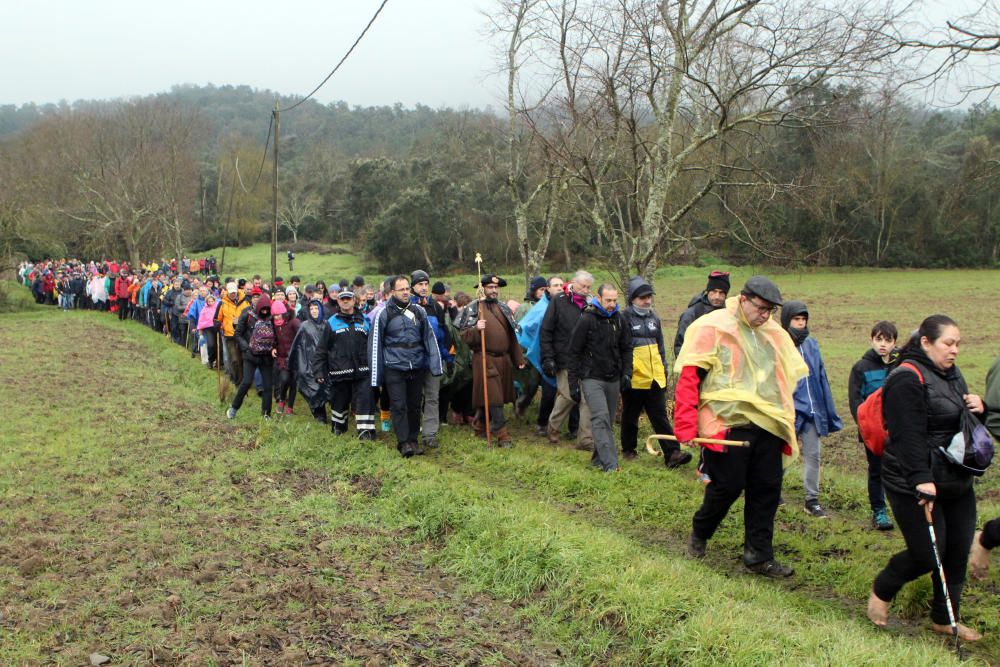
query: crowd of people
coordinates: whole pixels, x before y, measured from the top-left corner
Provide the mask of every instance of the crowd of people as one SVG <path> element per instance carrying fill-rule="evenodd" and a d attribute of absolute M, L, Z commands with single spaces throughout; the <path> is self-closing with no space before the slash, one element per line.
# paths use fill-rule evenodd
<path fill-rule="evenodd" d="M 557 275 L 532 279 L 522 302 L 501 300 L 504 278 L 486 273 L 466 292 L 455 292 L 423 270 L 388 277 L 374 288 L 360 276 L 333 284 L 299 279 L 218 278 L 213 258 L 172 260 L 131 267 L 124 263 L 65 260 L 21 264 L 17 275 L 39 303 L 111 312 L 159 331 L 237 386 L 226 416 L 234 419 L 252 388 L 257 390 L 262 418 L 291 414 L 300 393 L 313 419 L 329 425 L 334 436 L 347 434 L 352 416 L 358 439 L 371 440 L 391 431 L 400 455 L 408 458 L 438 447 L 441 424 L 471 428 L 474 434 L 501 448 L 514 445 L 504 406 L 522 419 L 539 393 L 535 435 L 557 445 L 564 435 L 591 454 L 590 465 L 609 474 L 638 455 L 639 418 L 645 412 L 669 469 L 685 465 L 698 450 L 697 473 L 705 485 L 702 503 L 693 518 L 686 553 L 699 559 L 737 498 L 744 496 L 744 564 L 749 571 L 773 578 L 791 576 L 794 569 L 776 559 L 772 542 L 785 468 L 801 454 L 805 513 L 819 520 L 830 516 L 820 501 L 821 440 L 845 427 L 836 410 L 819 345 L 809 329 L 809 307 L 801 301 L 784 300 L 777 285 L 765 276 L 752 276 L 733 297 L 729 273 L 714 270 L 680 317 L 674 339 L 673 387 L 662 324 L 653 307 L 654 287 L 638 276 L 621 289 L 580 269 L 567 280 Z M 990 370 L 985 397 L 971 394 L 956 364 L 961 337 L 958 325 L 945 315 L 933 315 L 898 347 L 899 332 L 891 321 L 876 322 L 869 334 L 869 348 L 850 371 L 849 408 L 859 425 L 869 401 L 882 400 L 878 414 L 887 434 L 883 452 L 865 442 L 872 527 L 884 531 L 898 526 L 907 544 L 874 579 L 867 615 L 877 625 L 886 625 L 890 603 L 904 584 L 930 572 L 934 578 L 933 629 L 975 641 L 980 633 L 957 622 L 967 563 L 975 575 L 985 573 L 991 549 L 1000 542 L 1000 521 L 993 519 L 978 533 L 973 479 L 991 463 L 992 436 L 1000 436 L 1000 358 Z"/>

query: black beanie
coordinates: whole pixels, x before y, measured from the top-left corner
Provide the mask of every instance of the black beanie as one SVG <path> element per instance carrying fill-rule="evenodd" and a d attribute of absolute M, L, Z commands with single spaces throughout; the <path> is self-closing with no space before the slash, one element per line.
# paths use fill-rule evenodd
<path fill-rule="evenodd" d="M 445 283 L 438 281 L 432 286 L 431 293 L 437 295 L 444 295 L 446 291 Z"/>
<path fill-rule="evenodd" d="M 730 290 L 730 275 L 728 272 L 714 271 L 709 274 L 706 288 L 706 292 L 718 289 L 728 294 Z"/>

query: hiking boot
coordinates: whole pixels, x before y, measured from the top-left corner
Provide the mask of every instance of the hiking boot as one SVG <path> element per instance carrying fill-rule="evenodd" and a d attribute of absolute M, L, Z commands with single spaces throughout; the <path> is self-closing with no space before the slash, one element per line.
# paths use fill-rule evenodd
<path fill-rule="evenodd" d="M 293 408 L 289 406 L 286 406 L 284 413 L 285 415 L 289 416 L 293 415 Z"/>
<path fill-rule="evenodd" d="M 423 438 L 422 445 L 424 448 L 431 449 L 436 449 L 439 447 L 439 443 L 434 436 Z"/>
<path fill-rule="evenodd" d="M 546 428 L 547 437 L 550 444 L 559 444 L 559 433 Z"/>
<path fill-rule="evenodd" d="M 226 412 L 226 414 L 227 418 L 231 420 L 236 418 L 237 411 L 234 407 L 229 407 Z"/>
<path fill-rule="evenodd" d="M 692 533 L 689 537 L 687 545 L 686 553 L 689 558 L 698 559 L 705 558 L 707 541 L 696 536 Z"/>
<path fill-rule="evenodd" d="M 358 439 L 361 441 L 376 441 L 376 433 L 374 429 L 363 429 L 358 432 Z"/>
<path fill-rule="evenodd" d="M 823 509 L 817 500 L 811 500 L 805 502 L 804 508 L 806 513 L 815 518 L 829 518 L 829 514 Z"/>
<path fill-rule="evenodd" d="M 784 565 L 773 559 L 753 564 L 745 564 L 746 569 L 750 572 L 771 578 L 786 578 L 792 576 L 794 572 L 793 568 Z"/>
<path fill-rule="evenodd" d="M 331 431 L 334 436 L 340 436 L 346 433 L 347 431 L 346 425 L 341 425 L 334 423 L 332 426 Z"/>
<path fill-rule="evenodd" d="M 581 442 L 577 442 L 575 445 L 575 449 L 582 451 L 594 452 L 593 444 L 589 444 Z"/>
<path fill-rule="evenodd" d="M 403 442 L 400 447 L 400 451 L 401 455 L 405 458 L 409 458 L 413 457 L 416 453 L 415 443 L 407 442 Z"/>
<path fill-rule="evenodd" d="M 888 515 L 887 509 L 883 508 L 872 511 L 872 526 L 876 529 L 881 531 L 892 530 L 894 526 Z"/>
<path fill-rule="evenodd" d="M 512 439 L 505 425 L 495 435 L 497 442 L 497 446 L 501 448 L 511 448 L 513 445 Z"/>
<path fill-rule="evenodd" d="M 285 410 L 285 402 L 283 401 L 278 401 L 276 407 L 276 411 L 278 415 L 280 415 L 284 414 Z"/>
<path fill-rule="evenodd" d="M 417 442 L 411 443 L 415 455 L 425 455 L 425 450 L 423 445 Z"/>
<path fill-rule="evenodd" d="M 676 468 L 691 461 L 692 457 L 691 453 L 682 451 L 680 449 L 676 449 L 671 452 L 669 456 L 665 458 L 665 464 L 667 468 Z"/>
<path fill-rule="evenodd" d="M 638 457 L 638 453 L 632 449 L 628 451 L 624 451 L 622 455 L 623 458 L 629 460 L 633 460 Z"/>

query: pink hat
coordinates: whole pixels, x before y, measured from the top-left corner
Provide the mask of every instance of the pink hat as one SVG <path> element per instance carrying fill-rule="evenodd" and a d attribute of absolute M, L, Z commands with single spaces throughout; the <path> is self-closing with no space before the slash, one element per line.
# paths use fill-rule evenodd
<path fill-rule="evenodd" d="M 272 315 L 284 315 L 287 311 L 285 304 L 281 301 L 273 301 L 271 307 L 271 311 Z"/>

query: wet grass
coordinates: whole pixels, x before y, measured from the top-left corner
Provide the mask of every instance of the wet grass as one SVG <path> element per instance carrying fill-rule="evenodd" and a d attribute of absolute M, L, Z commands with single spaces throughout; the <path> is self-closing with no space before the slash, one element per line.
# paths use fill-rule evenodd
<path fill-rule="evenodd" d="M 464 429 L 444 428 L 440 453 L 404 462 L 385 441 L 373 446 L 333 436 L 304 418 L 258 424 L 252 398 L 235 423 L 225 422 L 215 398 L 214 377 L 154 333 L 100 315 L 45 312 L 0 318 L 0 399 L 8 406 L 30 393 L 49 409 L 45 418 L 15 410 L 0 437 L 0 505 L 11 519 L 0 556 L 1 623 L 15 641 L 0 643 L 0 663 L 77 662 L 93 649 L 114 652 L 116 662 L 184 661 L 197 665 L 330 659 L 339 662 L 666 664 L 949 664 L 947 643 L 926 631 L 930 580 L 908 586 L 893 607 L 894 623 L 888 632 L 874 632 L 862 610 L 872 577 L 902 542 L 898 532 L 879 533 L 868 528 L 862 451 L 850 432 L 824 441 L 823 499 L 834 515 L 828 522 L 811 520 L 801 510 L 801 467 L 789 468 L 776 536 L 776 551 L 798 571 L 789 582 L 772 582 L 745 575 L 739 565 L 743 525 L 736 505 L 700 564 L 683 559 L 682 546 L 702 490 L 690 471 L 669 471 L 645 454 L 616 476 L 597 475 L 586 464 L 586 454 L 531 438 L 527 425 L 516 425 L 517 448 L 489 452 Z M 865 348 L 869 319 L 889 317 L 906 330 L 926 314 L 943 310 L 959 320 L 965 341 L 960 363 L 975 390 L 1000 341 L 990 325 L 987 294 L 995 291 L 991 272 L 870 272 L 775 275 L 787 298 L 805 299 L 846 419 L 846 373 Z M 971 653 L 979 662 L 1000 662 L 1000 578 L 995 567 L 989 581 L 967 586 L 964 619 L 988 635 Z M 697 292 L 707 271 L 665 272 L 657 283 L 658 307 L 668 325 L 680 310 L 664 308 Z M 982 519 L 1000 515 L 1000 489 L 992 473 L 978 486 Z M 41 359 L 34 341 L 64 337 L 88 343 Z M 864 296 L 889 289 L 901 296 L 891 301 Z"/>

